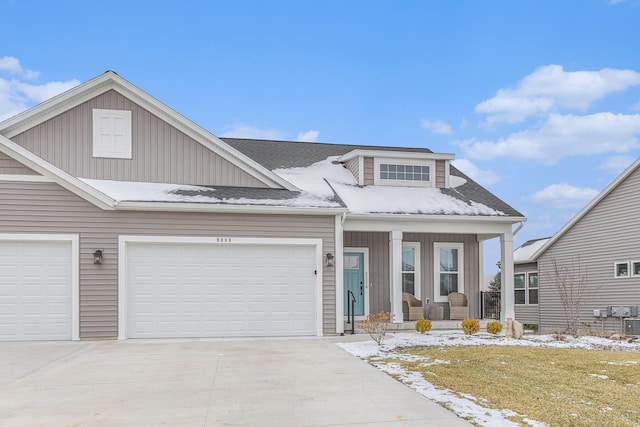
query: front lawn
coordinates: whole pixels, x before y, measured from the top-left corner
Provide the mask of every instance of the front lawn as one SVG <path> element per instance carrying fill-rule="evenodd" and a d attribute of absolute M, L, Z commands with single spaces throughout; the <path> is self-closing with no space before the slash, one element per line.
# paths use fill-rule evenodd
<path fill-rule="evenodd" d="M 520 425 L 545 426 L 640 426 L 640 344 L 612 341 L 607 339 L 588 337 L 577 338 L 568 337 L 560 342 L 549 336 L 527 336 L 521 340 L 512 340 L 483 333 L 473 336 L 466 336 L 457 331 L 449 332 L 436 331 L 426 335 L 412 334 L 391 334 L 381 348 L 372 342 L 340 344 L 347 350 L 363 358 L 433 400 L 437 401 L 475 424 L 485 426 Z"/>

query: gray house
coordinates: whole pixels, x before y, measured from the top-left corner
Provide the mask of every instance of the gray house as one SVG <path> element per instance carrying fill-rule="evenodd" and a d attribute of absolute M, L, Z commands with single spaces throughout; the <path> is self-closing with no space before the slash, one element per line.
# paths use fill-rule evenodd
<path fill-rule="evenodd" d="M 640 205 L 637 195 L 640 188 L 640 158 L 623 172 L 552 237 L 533 242 L 534 250 L 528 250 L 526 256 L 514 255 L 515 267 L 515 315 L 522 323 L 538 323 L 542 332 L 564 331 L 567 327 L 567 318 L 577 318 L 579 329 L 590 328 L 597 331 L 620 332 L 625 317 L 632 321 L 637 318 L 631 312 L 619 317 L 607 313 L 609 307 L 631 307 L 640 306 L 640 264 L 638 216 Z M 579 304 L 572 304 L 579 309 L 574 316 L 567 316 L 559 293 L 563 288 L 575 295 L 582 294 Z M 535 290 L 538 300 L 537 308 L 532 302 L 530 294 L 525 299 L 518 295 L 520 289 L 531 292 L 531 275 L 537 277 L 539 290 Z M 519 285 L 521 278 L 525 283 L 524 289 Z M 632 328 L 638 327 L 631 324 L 627 325 Z M 538 322 L 534 321 L 537 314 Z"/>
<path fill-rule="evenodd" d="M 0 137 L 0 340 L 51 340 L 121 338 L 261 336 L 315 336 L 343 332 L 348 300 L 355 299 L 355 311 L 359 318 L 380 310 L 391 311 L 395 322 L 402 322 L 402 292 L 410 292 L 426 304 L 442 304 L 447 316 L 447 293 L 464 292 L 470 300 L 470 315 L 478 318 L 483 239 L 500 238 L 505 277 L 512 277 L 513 225 L 525 221 L 522 215 L 449 164 L 454 156 L 424 149 L 218 138 L 115 74 L 108 72 L 1 123 Z M 513 318 L 513 282 L 506 280 L 502 314 Z"/>

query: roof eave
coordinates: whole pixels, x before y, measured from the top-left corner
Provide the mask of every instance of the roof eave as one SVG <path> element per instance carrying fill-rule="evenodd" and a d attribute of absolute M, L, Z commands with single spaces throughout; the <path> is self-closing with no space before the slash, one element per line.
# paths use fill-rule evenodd
<path fill-rule="evenodd" d="M 265 205 L 243 205 L 196 203 L 185 203 L 130 201 L 121 201 L 116 206 L 116 210 L 153 211 L 192 212 L 240 213 L 265 214 L 317 215 L 337 215 L 346 212 L 346 208 L 318 207 L 297 207 Z"/>

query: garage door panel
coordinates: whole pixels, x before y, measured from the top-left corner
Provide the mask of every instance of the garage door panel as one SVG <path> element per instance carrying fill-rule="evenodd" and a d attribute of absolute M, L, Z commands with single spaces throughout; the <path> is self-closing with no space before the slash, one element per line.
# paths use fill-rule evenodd
<path fill-rule="evenodd" d="M 129 243 L 127 261 L 128 337 L 234 336 L 315 335 L 315 248 L 274 245 L 260 246 L 238 245 L 170 244 Z"/>
<path fill-rule="evenodd" d="M 0 241 L 0 311 L 6 315 L 0 316 L 0 341 L 17 340 L 67 340 L 72 338 L 72 281 L 71 242 L 12 241 Z"/>

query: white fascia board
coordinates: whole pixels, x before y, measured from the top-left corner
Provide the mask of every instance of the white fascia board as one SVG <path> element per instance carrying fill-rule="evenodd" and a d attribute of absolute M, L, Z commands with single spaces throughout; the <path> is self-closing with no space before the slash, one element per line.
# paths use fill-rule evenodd
<path fill-rule="evenodd" d="M 131 99 L 138 104 L 160 118 L 178 129 L 193 139 L 230 162 L 237 165 L 260 181 L 273 188 L 283 188 L 293 191 L 300 191 L 295 186 L 230 146 L 214 135 L 156 99 L 112 71 L 108 71 L 85 83 L 79 85 L 1 123 L 0 124 L 0 134 L 10 138 L 55 116 L 112 89 Z"/>
<path fill-rule="evenodd" d="M 199 212 L 236 213 L 269 214 L 313 215 L 334 215 L 346 212 L 345 208 L 293 207 L 288 207 L 265 205 L 221 205 L 201 203 L 182 203 L 160 202 L 147 202 L 121 201 L 114 207 L 118 210 L 151 211 Z"/>
<path fill-rule="evenodd" d="M 1 135 L 0 136 L 0 152 L 1 152 L 18 161 L 36 172 L 41 174 L 43 178 L 50 178 L 50 182 L 54 182 L 64 188 L 104 210 L 112 210 L 116 204 L 115 200 L 102 193 L 73 176 L 67 173 L 17 144 Z"/>
<path fill-rule="evenodd" d="M 452 160 L 455 158 L 455 154 L 449 153 L 431 153 L 408 151 L 403 151 L 400 147 L 396 150 L 377 150 L 359 149 L 353 150 L 345 154 L 338 158 L 338 161 L 343 162 L 347 161 L 356 157 L 380 157 L 404 159 L 444 160 Z"/>
<path fill-rule="evenodd" d="M 530 257 L 530 262 L 536 262 L 539 257 L 561 237 L 579 221 L 595 206 L 601 201 L 640 166 L 640 158 L 635 161 L 613 181 L 572 218 Z"/>
<path fill-rule="evenodd" d="M 344 226 L 344 231 L 376 231 L 387 232 L 391 230 L 401 230 L 405 232 L 435 233 L 440 232 L 459 234 L 499 235 L 510 232 L 513 224 L 524 220 L 524 218 L 508 217 L 475 217 L 471 216 L 441 217 L 422 215 L 393 216 L 387 215 L 368 216 L 348 214 Z"/>

